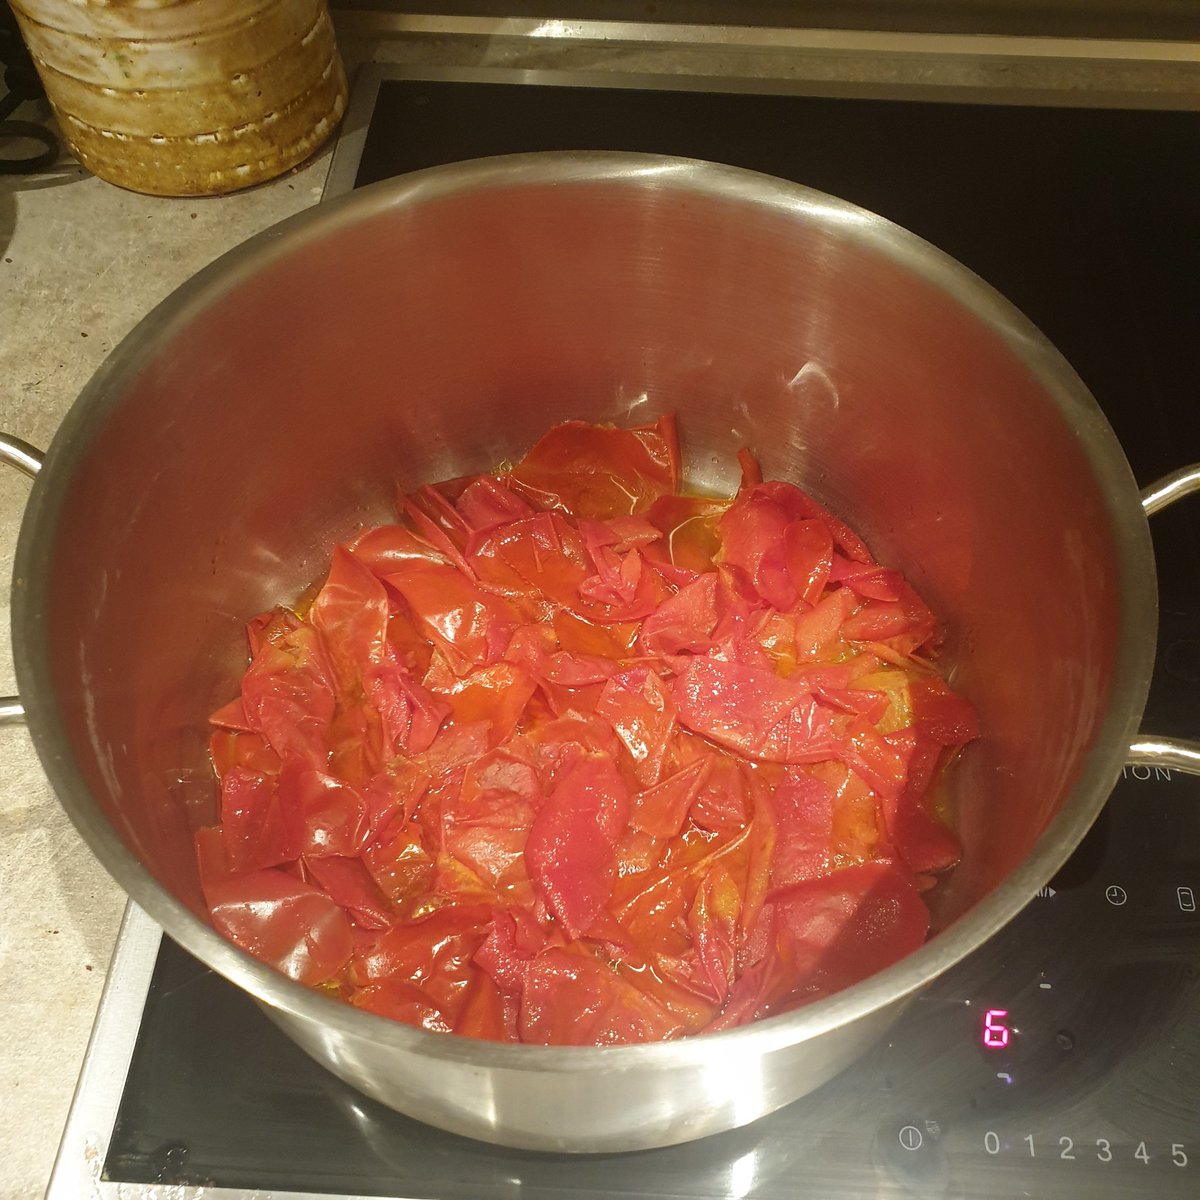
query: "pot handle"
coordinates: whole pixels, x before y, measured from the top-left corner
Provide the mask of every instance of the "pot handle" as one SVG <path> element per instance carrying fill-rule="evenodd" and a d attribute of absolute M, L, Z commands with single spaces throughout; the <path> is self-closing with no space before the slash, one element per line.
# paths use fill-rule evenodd
<path fill-rule="evenodd" d="M 31 478 L 35 477 L 41 469 L 44 457 L 43 453 L 25 441 L 12 435 L 0 433 L 0 461 L 8 464 Z M 25 714 L 24 706 L 18 696 L 0 697 L 0 724 L 23 722 Z"/>
<path fill-rule="evenodd" d="M 1156 766 L 1200 775 L 1200 741 L 1142 733 L 1130 746 L 1127 763 L 1131 765 Z M 1168 507 L 1184 497 L 1200 490 L 1200 462 L 1181 468 L 1157 481 L 1142 491 L 1141 500 L 1144 513 L 1149 517 Z"/>

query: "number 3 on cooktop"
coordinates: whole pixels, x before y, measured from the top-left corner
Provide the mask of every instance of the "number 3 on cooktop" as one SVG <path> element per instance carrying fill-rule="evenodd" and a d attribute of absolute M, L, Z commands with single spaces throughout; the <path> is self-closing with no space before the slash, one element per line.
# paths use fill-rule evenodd
<path fill-rule="evenodd" d="M 1078 1157 L 1075 1139 L 1065 1135 L 1058 1137 L 1059 1159 L 1065 1161 L 1076 1161 Z M 1098 1161 L 1105 1164 L 1112 1163 L 1116 1157 L 1110 1139 L 1096 1138 L 1095 1143 L 1095 1156 Z M 987 1130 L 983 1135 L 983 1148 L 989 1156 L 998 1156 L 1006 1144 L 1002 1142 L 999 1134 L 993 1130 Z M 1184 1143 L 1172 1143 L 1170 1147 L 1170 1160 L 1176 1168 L 1185 1168 L 1190 1164 Z M 1139 1141 L 1132 1152 L 1132 1158 L 1148 1166 L 1156 1155 L 1149 1149 L 1146 1141 Z M 1027 1148 L 1029 1157 L 1038 1158 L 1036 1138 L 1031 1132 L 1021 1138 Z"/>

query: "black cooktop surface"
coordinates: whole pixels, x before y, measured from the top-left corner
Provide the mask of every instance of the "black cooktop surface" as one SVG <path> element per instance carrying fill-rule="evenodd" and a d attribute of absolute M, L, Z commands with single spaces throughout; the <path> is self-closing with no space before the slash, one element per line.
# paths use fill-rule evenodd
<path fill-rule="evenodd" d="M 164 941 L 105 1167 L 106 1179 L 311 1193 L 430 1198 L 553 1197 L 946 1198 L 1200 1196 L 1200 780 L 1142 768 L 1127 771 L 1100 822 L 1066 868 L 1010 928 L 916 1000 L 887 1043 L 816 1093 L 749 1127 L 685 1147 L 587 1159 L 494 1149 L 430 1129 L 373 1104 L 310 1062 L 237 990 Z M 709 158 L 788 177 L 883 213 L 961 259 L 1020 306 L 1062 350 L 1097 396 L 1143 484 L 1200 455 L 1200 114 L 916 104 L 679 90 L 550 86 L 524 76 L 517 82 L 384 80 L 366 139 L 357 183 L 460 158 L 537 149 L 633 149 Z M 1162 607 L 1159 660 L 1147 721 L 1159 732 L 1187 734 L 1200 726 L 1200 501 L 1154 518 Z"/>

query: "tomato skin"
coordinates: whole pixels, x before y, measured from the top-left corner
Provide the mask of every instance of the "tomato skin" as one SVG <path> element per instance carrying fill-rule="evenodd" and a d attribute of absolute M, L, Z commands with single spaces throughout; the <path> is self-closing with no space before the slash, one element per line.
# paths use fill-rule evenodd
<path fill-rule="evenodd" d="M 519 1025 L 521 1040 L 532 1044 L 579 1045 L 609 1045 L 668 1038 L 684 1032 L 684 1024 L 664 1006 L 596 960 L 578 946 L 547 949 L 527 966 L 521 997 Z"/>
<path fill-rule="evenodd" d="M 839 742 L 830 709 L 818 702 L 815 692 L 800 679 L 782 679 L 767 667 L 697 658 L 688 663 L 675 680 L 674 699 L 683 725 L 748 758 L 766 762 L 799 763 L 825 760 L 836 755 Z"/>
<path fill-rule="evenodd" d="M 536 686 L 536 681 L 520 666 L 504 660 L 488 666 L 477 668 L 457 678 L 447 670 L 440 670 L 436 663 L 426 675 L 426 681 L 432 689 L 431 698 L 435 704 L 458 724 L 476 723 L 489 725 L 488 739 L 492 745 L 498 745 L 511 737 Z M 428 745 L 414 748 L 425 749 Z"/>
<path fill-rule="evenodd" d="M 661 556 L 671 564 L 697 574 L 711 572 L 721 545 L 717 529 L 720 519 L 729 506 L 729 501 L 693 496 L 663 495 L 646 512 L 646 519 L 661 535 L 660 546 L 648 552 L 656 558 Z"/>
<path fill-rule="evenodd" d="M 785 560 L 788 574 L 795 585 L 798 602 L 807 605 L 815 604 L 822 594 L 830 578 L 833 555 L 832 538 L 827 525 L 819 520 L 810 519 L 791 522 L 785 533 Z"/>
<path fill-rule="evenodd" d="M 781 481 L 768 481 L 757 485 L 753 490 L 753 494 L 768 497 L 782 508 L 791 520 L 818 520 L 828 529 L 834 545 L 848 559 L 862 563 L 873 563 L 874 559 L 866 545 L 854 531 L 795 485 Z"/>
<path fill-rule="evenodd" d="M 305 859 L 305 868 L 317 885 L 332 899 L 350 914 L 359 925 L 365 928 L 379 930 L 385 929 L 391 924 L 395 914 L 366 869 L 361 859 L 354 857 L 325 856 Z"/>
<path fill-rule="evenodd" d="M 845 634 L 845 625 L 853 610 L 853 599 L 848 589 L 841 588 L 829 592 L 810 610 L 793 615 L 792 634 L 795 660 L 799 662 L 816 661 L 833 655 Z"/>
<path fill-rule="evenodd" d="M 740 483 L 738 493 L 739 497 L 763 482 L 763 478 L 761 466 L 758 460 L 748 447 L 744 447 L 737 452 L 737 459 L 741 472 Z"/>
<path fill-rule="evenodd" d="M 940 746 L 961 746 L 977 738 L 981 734 L 975 709 L 966 700 L 952 692 L 943 680 L 935 676 L 925 675 L 909 682 L 910 701 L 915 724 L 924 736 Z"/>
<path fill-rule="evenodd" d="M 301 626 L 260 646 L 242 680 L 242 699 L 247 720 L 282 759 L 295 758 L 317 765 L 324 763 L 327 757 L 326 739 L 336 706 L 334 688 L 329 666 L 314 629 Z"/>
<path fill-rule="evenodd" d="M 419 827 L 413 823 L 376 840 L 364 853 L 361 859 L 376 885 L 392 906 L 406 915 L 428 895 L 434 875 L 434 861 Z"/>
<path fill-rule="evenodd" d="M 423 917 L 393 924 L 357 955 L 349 976 L 353 983 L 364 985 L 396 974 L 422 985 L 444 976 L 447 984 L 467 973 L 466 964 L 473 956 L 482 938 L 481 928 L 491 920 L 491 909 L 485 905 L 446 905 Z"/>
<path fill-rule="evenodd" d="M 915 740 L 911 731 L 882 736 L 873 724 L 861 715 L 850 724 L 847 736 L 841 744 L 838 756 L 874 790 L 880 795 L 891 796 L 902 790 L 907 777 Z"/>
<path fill-rule="evenodd" d="M 714 753 L 707 757 L 706 770 L 696 789 L 694 802 L 689 813 L 691 821 L 699 829 L 711 832 L 727 832 L 742 829 L 750 821 L 751 807 L 747 791 L 747 780 L 739 762 L 734 757 L 721 753 Z"/>
<path fill-rule="evenodd" d="M 808 999 L 838 991 L 891 965 L 920 947 L 928 933 L 929 915 L 910 872 L 893 861 L 877 860 L 795 884 L 772 895 L 780 927 L 780 939 L 793 965 L 793 990 Z"/>
<path fill-rule="evenodd" d="M 564 651 L 558 651 L 546 657 L 541 674 L 543 679 L 559 686 L 569 688 L 578 688 L 593 684 L 603 684 L 617 674 L 619 669 L 610 659 L 596 655 L 582 655 Z"/>
<path fill-rule="evenodd" d="M 201 884 L 215 928 L 239 946 L 299 982 L 314 985 L 333 979 L 349 960 L 353 947 L 350 924 L 342 908 L 322 891 L 277 867 L 232 874 L 224 856 L 218 829 L 198 830 L 197 845 Z"/>
<path fill-rule="evenodd" d="M 359 1009 L 435 1033 L 454 1033 L 453 1023 L 421 989 L 401 978 L 388 978 L 358 989 L 349 995 L 348 1002 Z"/>
<path fill-rule="evenodd" d="M 521 628 L 532 628 L 565 610 L 576 612 L 590 620 L 594 614 L 580 596 L 580 585 L 594 570 L 578 529 L 558 512 L 540 512 L 489 531 L 473 549 L 470 562 L 483 588 L 506 597 L 526 624 Z"/>
<path fill-rule="evenodd" d="M 499 659 L 518 622 L 517 614 L 502 598 L 485 592 L 454 567 L 429 564 L 414 564 L 402 574 L 388 576 L 386 581 L 400 593 L 434 645 L 442 652 L 457 674 L 461 675 L 475 667 L 486 665 Z"/>
<path fill-rule="evenodd" d="M 858 535 L 795 486 L 764 480 L 750 451 L 739 454 L 743 482 L 733 499 L 679 495 L 679 448 L 672 418 L 627 430 L 570 422 L 549 431 L 511 471 L 468 476 L 397 492 L 399 522 L 368 529 L 335 551 L 322 585 L 247 623 L 250 660 L 238 695 L 211 716 L 210 752 L 219 789 L 220 824 L 195 834 L 201 885 L 216 929 L 295 980 L 324 987 L 356 1007 L 436 1033 L 540 1044 L 610 1045 L 725 1029 L 844 988 L 917 948 L 929 929 L 923 896 L 962 852 L 932 799 L 941 768 L 980 732 L 976 713 L 921 658 L 937 644 L 936 619 L 898 571 L 876 563 Z"/>
<path fill-rule="evenodd" d="M 221 782 L 221 834 L 231 871 L 245 872 L 278 866 L 295 861 L 302 849 L 303 831 L 299 814 L 285 806 L 279 794 L 277 777 L 234 766 L 224 773 Z"/>
<path fill-rule="evenodd" d="M 507 1041 L 514 1040 L 516 1022 L 515 1011 L 510 1011 L 504 996 L 488 974 L 481 971 L 474 975 L 456 1021 L 454 1031 L 462 1036 L 491 1041 Z"/>
<path fill-rule="evenodd" d="M 433 565 L 448 565 L 450 560 L 407 526 L 399 524 L 374 526 L 351 541 L 346 548 L 353 557 L 379 579 L 402 572 L 415 562 Z"/>
<path fill-rule="evenodd" d="M 907 779 L 903 788 L 892 793 L 878 795 L 879 819 L 898 856 L 916 873 L 942 872 L 954 865 L 961 858 L 962 847 L 952 830 L 931 811 L 928 794 L 943 747 L 927 736 L 918 735 L 915 740 Z"/>
<path fill-rule="evenodd" d="M 467 768 L 460 788 L 441 805 L 441 844 L 444 850 L 473 872 L 482 884 L 510 903 L 532 903 L 533 895 L 525 858 L 527 842 L 534 822 L 543 803 L 543 785 L 538 772 L 529 759 L 506 748 L 489 753 Z"/>
<path fill-rule="evenodd" d="M 283 606 L 278 607 L 259 614 L 247 622 L 245 633 L 251 661 L 258 656 L 261 650 L 268 645 L 276 645 L 287 640 L 289 636 L 301 628 L 302 622 L 295 612 Z"/>
<path fill-rule="evenodd" d="M 418 754 L 430 748 L 443 724 L 455 711 L 446 697 L 437 694 L 413 678 L 411 672 L 404 668 L 392 646 L 387 644 L 380 662 L 372 664 L 361 680 L 366 705 L 378 715 L 381 732 L 381 758 L 386 761 L 401 753 Z M 431 658 L 431 665 L 425 676 L 426 683 L 440 658 L 435 651 Z"/>
<path fill-rule="evenodd" d="M 813 603 L 820 595 L 829 579 L 833 553 L 833 541 L 827 525 L 818 519 L 793 519 L 785 507 L 766 491 L 765 484 L 737 498 L 721 518 L 717 529 L 721 547 L 716 560 L 740 573 L 763 601 L 780 611 L 790 611 L 798 602 Z"/>
<path fill-rule="evenodd" d="M 468 544 L 468 548 L 490 530 L 533 515 L 531 506 L 501 480 L 491 476 L 481 476 L 474 479 L 463 491 L 456 501 L 457 510 L 471 535 Z"/>
<path fill-rule="evenodd" d="M 662 778 L 675 725 L 675 715 L 669 692 L 660 677 L 648 667 L 636 667 L 611 676 L 606 682 L 594 708 L 597 714 L 609 721 L 630 756 L 634 776 L 641 786 L 652 786 Z"/>
<path fill-rule="evenodd" d="M 532 881 L 552 914 L 572 941 L 584 935 L 601 916 L 615 877 L 615 847 L 628 821 L 630 800 L 628 788 L 609 756 L 573 747 L 556 770 L 553 786 L 531 827 L 524 853 Z"/>
<path fill-rule="evenodd" d="M 668 584 L 636 548 L 620 552 L 604 547 L 599 550 L 594 560 L 596 573 L 583 580 L 579 585 L 580 609 L 593 614 L 593 619 L 605 623 L 624 623 L 638 621 L 652 614 L 671 593 Z"/>
<path fill-rule="evenodd" d="M 734 879 L 719 865 L 703 877 L 687 919 L 695 950 L 697 973 L 702 989 L 720 1006 L 724 1004 L 737 977 L 736 964 L 739 919 L 742 907 L 742 894 Z"/>
<path fill-rule="evenodd" d="M 847 587 L 861 597 L 892 603 L 902 601 L 904 579 L 899 572 L 873 563 L 856 562 L 838 553 L 833 556 L 829 578 L 836 582 L 845 583 Z"/>
<path fill-rule="evenodd" d="M 222 779 L 229 770 L 236 766 L 252 771 L 267 774 L 278 774 L 281 765 L 279 756 L 270 747 L 262 736 L 256 732 L 218 728 L 211 735 L 209 744 L 210 756 L 218 779 Z"/>
<path fill-rule="evenodd" d="M 633 828 L 662 839 L 676 837 L 681 831 L 698 798 L 711 767 L 712 760 L 706 755 L 695 759 L 672 774 L 651 785 L 633 797 L 630 821 Z"/>
<path fill-rule="evenodd" d="M 451 1031 L 468 1001 L 471 988 L 479 972 L 472 961 L 483 939 L 483 930 L 490 919 L 490 908 L 483 905 L 447 905 L 422 918 L 393 924 L 356 955 L 348 970 L 349 981 L 357 987 L 358 1003 L 377 1011 L 377 1005 L 387 1002 L 429 1004 Z"/>
<path fill-rule="evenodd" d="M 328 577 L 310 606 L 308 620 L 317 633 L 337 687 L 343 695 L 351 694 L 371 667 L 382 661 L 387 640 L 389 610 L 386 592 L 382 583 L 348 550 L 338 546 L 335 550 Z"/>
<path fill-rule="evenodd" d="M 255 728 L 250 723 L 241 695 L 220 708 L 209 717 L 209 724 L 215 726 L 218 732 L 223 732 L 228 735 L 240 732 L 253 733 Z"/>
<path fill-rule="evenodd" d="M 615 623 L 601 624 L 590 622 L 567 609 L 562 609 L 555 613 L 552 620 L 552 631 L 562 651 L 580 655 L 619 660 L 631 655 L 640 630 L 643 626 L 636 623 Z"/>
<path fill-rule="evenodd" d="M 298 829 L 300 854 L 316 857 L 331 856 L 355 857 L 366 847 L 369 831 L 368 812 L 365 800 L 357 791 L 327 772 L 314 770 L 299 762 L 286 763 L 278 779 L 279 801 Z"/>
<path fill-rule="evenodd" d="M 720 616 L 718 606 L 718 578 L 711 572 L 682 587 L 643 621 L 638 639 L 639 648 L 648 655 L 661 656 L 705 652 L 713 646 L 713 636 Z"/>
<path fill-rule="evenodd" d="M 931 643 L 937 632 L 936 618 L 906 582 L 897 587 L 901 597 L 895 601 L 872 600 L 846 619 L 842 628 L 843 637 L 851 641 L 885 643 L 903 655 L 909 655 Z"/>
<path fill-rule="evenodd" d="M 498 907 L 493 910 L 491 927 L 475 956 L 475 963 L 490 976 L 500 991 L 516 996 L 520 994 L 524 984 L 525 969 L 530 961 L 550 946 L 564 944 L 562 937 L 542 926 L 527 908 Z"/>
<path fill-rule="evenodd" d="M 771 802 L 776 824 L 776 842 L 770 876 L 772 889 L 778 890 L 828 873 L 831 867 L 833 830 L 834 794 L 828 784 L 801 769 L 790 769 L 772 794 Z"/>
<path fill-rule="evenodd" d="M 644 512 L 661 496 L 677 491 L 679 480 L 679 452 L 673 417 L 662 417 L 653 425 L 622 429 L 570 421 L 556 427 L 541 438 L 510 474 L 511 485 L 537 508 L 566 510 L 577 517 L 598 519 Z"/>

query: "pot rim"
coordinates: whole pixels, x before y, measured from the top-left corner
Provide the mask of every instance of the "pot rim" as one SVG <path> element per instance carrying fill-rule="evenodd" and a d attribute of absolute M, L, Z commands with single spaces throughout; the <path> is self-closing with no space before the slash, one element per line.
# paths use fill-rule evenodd
<path fill-rule="evenodd" d="M 60 426 L 34 485 L 19 535 L 13 582 L 14 663 L 31 735 L 51 785 L 71 820 L 102 864 L 140 907 L 187 951 L 270 1007 L 361 1040 L 428 1057 L 517 1071 L 568 1072 L 699 1066 L 726 1056 L 732 1066 L 852 1022 L 911 994 L 954 965 L 1007 924 L 1066 861 L 1099 813 L 1123 765 L 1143 712 L 1155 657 L 1157 595 L 1153 551 L 1135 480 L 1115 435 L 1082 380 L 1039 330 L 992 287 L 943 251 L 881 216 L 813 189 L 748 170 L 690 159 L 636 153 L 555 151 L 470 160 L 427 169 L 374 184 L 292 216 L 225 253 L 157 305 L 120 342 L 80 394 Z M 605 1047 L 549 1047 L 495 1043 L 426 1031 L 358 1010 L 297 983 L 228 942 L 156 881 L 121 839 L 96 804 L 73 758 L 53 694 L 45 607 L 57 517 L 77 465 L 118 404 L 126 386 L 200 311 L 303 245 L 400 208 L 431 203 L 475 190 L 596 184 L 652 187 L 851 227 L 872 249 L 939 287 L 991 328 L 1039 381 L 1080 442 L 1106 501 L 1117 553 L 1121 609 L 1111 698 L 1099 732 L 1066 802 L 1018 868 L 982 900 L 910 956 L 848 989 L 804 1007 L 730 1030 L 663 1042 Z"/>

